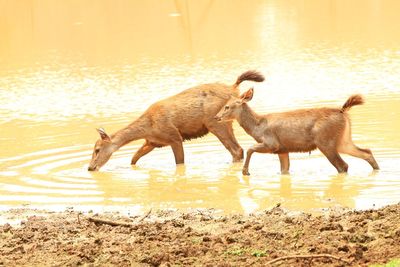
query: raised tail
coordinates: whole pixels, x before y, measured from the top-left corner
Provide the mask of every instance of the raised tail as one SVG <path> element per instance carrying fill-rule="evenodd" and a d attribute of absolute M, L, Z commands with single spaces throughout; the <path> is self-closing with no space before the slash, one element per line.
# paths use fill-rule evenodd
<path fill-rule="evenodd" d="M 348 99 L 342 107 L 341 112 L 347 112 L 351 107 L 356 105 L 360 105 L 364 104 L 364 100 L 362 96 L 358 94 L 357 94 L 349 97 Z"/>
<path fill-rule="evenodd" d="M 265 80 L 264 76 L 260 73 L 254 70 L 250 70 L 243 73 L 238 77 L 236 82 L 234 85 L 235 87 L 239 85 L 242 82 L 247 80 L 252 81 L 258 82 L 262 82 Z"/>

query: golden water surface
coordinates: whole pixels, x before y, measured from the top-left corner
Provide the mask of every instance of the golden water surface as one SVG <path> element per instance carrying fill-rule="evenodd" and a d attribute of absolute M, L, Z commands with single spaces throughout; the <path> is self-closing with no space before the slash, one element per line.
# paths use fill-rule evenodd
<path fill-rule="evenodd" d="M 295 210 L 317 211 L 329 207 L 370 208 L 400 201 L 400 28 L 400 1 L 353 0 L 349 1 L 231 1 L 225 0 L 177 1 L 104 1 L 0 0 L 0 209 L 23 206 L 63 209 L 72 206 L 78 209 L 137 211 L 150 208 L 214 208 L 229 212 L 251 212 L 268 208 L 280 203 L 285 207 Z M 382 170 L 374 172 L 364 160 L 343 156 L 350 167 L 348 175 L 337 175 L 333 166 L 317 151 L 307 154 L 291 154 L 291 175 L 279 175 L 279 162 L 276 155 L 254 154 L 250 167 L 251 177 L 241 176 L 241 164 L 232 164 L 230 155 L 216 137 L 210 135 L 184 144 L 186 165 L 176 168 L 171 148 L 157 149 L 140 160 L 137 167 L 130 167 L 130 158 L 143 141 L 136 141 L 118 151 L 99 173 L 87 172 L 93 145 L 98 136 L 95 128 L 101 126 L 111 133 L 130 123 L 155 101 L 201 83 L 216 82 L 233 83 L 238 75 L 249 69 L 257 69 L 266 75 L 266 82 L 255 85 L 255 96 L 250 104 L 257 112 L 264 113 L 306 107 L 341 106 L 350 94 L 363 93 L 367 104 L 351 109 L 353 139 L 359 147 L 371 148 Z M 234 132 L 245 150 L 256 142 L 236 124 Z M 242 91 L 253 84 L 242 83 Z"/>

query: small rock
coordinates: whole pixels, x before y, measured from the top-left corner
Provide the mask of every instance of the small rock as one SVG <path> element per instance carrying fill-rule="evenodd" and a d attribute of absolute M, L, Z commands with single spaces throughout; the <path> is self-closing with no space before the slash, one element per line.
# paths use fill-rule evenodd
<path fill-rule="evenodd" d="M 261 230 L 263 226 L 259 224 L 256 225 L 252 228 L 255 230 Z"/>
<path fill-rule="evenodd" d="M 237 229 L 231 229 L 230 232 L 231 233 L 233 234 L 239 232 L 239 230 Z"/>
<path fill-rule="evenodd" d="M 343 246 L 338 247 L 338 251 L 347 252 L 349 251 L 349 247 L 347 245 L 343 245 Z"/>
<path fill-rule="evenodd" d="M 284 235 L 282 233 L 276 232 L 265 232 L 264 235 L 265 236 L 269 238 L 280 240 L 284 238 Z"/>
<path fill-rule="evenodd" d="M 3 225 L 3 232 L 5 233 L 9 232 L 12 228 L 10 224 L 8 223 L 7 223 Z"/>
<path fill-rule="evenodd" d="M 289 217 L 286 217 L 284 220 L 285 223 L 289 224 L 293 224 L 293 218 Z"/>
<path fill-rule="evenodd" d="M 252 243 L 250 239 L 247 239 L 243 241 L 243 244 L 247 246 L 250 246 Z"/>
<path fill-rule="evenodd" d="M 316 251 L 316 248 L 315 247 L 311 247 L 307 250 L 312 253 Z"/>
<path fill-rule="evenodd" d="M 236 239 L 232 237 L 229 236 L 227 237 L 226 238 L 227 243 L 230 243 L 228 244 L 236 242 Z"/>
<path fill-rule="evenodd" d="M 356 228 L 355 227 L 351 227 L 346 230 L 350 233 L 355 233 L 356 232 Z"/>
<path fill-rule="evenodd" d="M 200 219 L 200 221 L 210 221 L 211 219 L 211 217 L 209 216 L 205 216 L 203 215 Z"/>
<path fill-rule="evenodd" d="M 208 236 L 204 236 L 203 238 L 203 242 L 207 242 L 211 241 L 211 238 Z"/>
<path fill-rule="evenodd" d="M 322 225 L 319 230 L 322 232 L 323 231 L 335 231 L 333 230 L 343 231 L 343 227 L 340 224 L 336 223 L 327 223 L 329 224 Z"/>
<path fill-rule="evenodd" d="M 219 237 L 214 237 L 213 240 L 214 243 L 223 243 L 222 239 Z"/>
<path fill-rule="evenodd" d="M 396 230 L 394 234 L 396 235 L 394 236 L 400 237 L 400 228 Z"/>
<path fill-rule="evenodd" d="M 183 227 L 184 225 L 184 223 L 182 221 L 174 220 L 172 223 L 173 226 L 176 227 Z"/>
<path fill-rule="evenodd" d="M 227 222 L 228 220 L 228 218 L 224 216 L 225 217 L 223 217 L 219 220 L 222 222 Z"/>
<path fill-rule="evenodd" d="M 363 256 L 363 251 L 362 247 L 356 247 L 356 249 L 354 253 L 351 255 L 357 260 L 358 260 L 362 258 Z"/>
<path fill-rule="evenodd" d="M 243 225 L 243 228 L 246 229 L 250 228 L 252 224 L 251 223 L 247 223 Z"/>

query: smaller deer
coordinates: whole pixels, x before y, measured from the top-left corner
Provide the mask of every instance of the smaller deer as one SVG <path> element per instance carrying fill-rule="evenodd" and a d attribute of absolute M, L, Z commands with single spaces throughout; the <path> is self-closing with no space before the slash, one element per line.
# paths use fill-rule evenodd
<path fill-rule="evenodd" d="M 309 152 L 317 148 L 324 154 L 340 174 L 348 171 L 348 164 L 342 159 L 339 153 L 351 155 L 366 160 L 375 170 L 380 169 L 378 165 L 369 149 L 363 149 L 355 146 L 351 138 L 351 125 L 349 116 L 347 112 L 352 106 L 364 104 L 364 101 L 361 95 L 351 95 L 341 108 L 321 108 L 303 109 L 278 113 L 272 113 L 264 115 L 259 115 L 252 110 L 246 103 L 252 99 L 254 90 L 251 88 L 239 97 L 232 96 L 225 106 L 221 109 L 214 118 L 219 121 L 229 121 L 236 119 L 243 129 L 259 143 L 248 149 L 246 159 L 242 171 L 243 175 L 250 175 L 248 170 L 251 157 L 254 152 L 278 154 L 281 166 L 281 173 L 288 173 L 290 164 L 289 159 L 289 152 Z"/>

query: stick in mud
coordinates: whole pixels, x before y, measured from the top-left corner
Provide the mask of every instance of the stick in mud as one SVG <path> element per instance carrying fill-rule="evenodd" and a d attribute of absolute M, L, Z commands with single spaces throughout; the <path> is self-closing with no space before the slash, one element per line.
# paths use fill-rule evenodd
<path fill-rule="evenodd" d="M 150 208 L 150 210 L 137 221 L 140 222 L 142 221 L 150 215 L 152 211 L 152 208 Z"/>
<path fill-rule="evenodd" d="M 119 222 L 108 220 L 93 217 L 89 217 L 88 220 L 95 223 L 111 225 L 112 226 L 116 226 L 131 227 L 135 225 L 136 224 L 129 223 Z M 150 215 L 152 211 L 152 209 L 149 210 L 149 211 L 137 220 L 137 222 L 141 222 L 142 221 Z"/>
<path fill-rule="evenodd" d="M 91 217 L 89 217 L 88 220 L 97 224 L 106 224 L 112 226 L 120 226 L 129 227 L 134 226 L 134 225 L 130 223 L 126 223 L 113 221 L 107 220 Z"/>
<path fill-rule="evenodd" d="M 341 261 L 349 265 L 350 265 L 350 262 L 339 257 L 333 255 L 327 254 L 317 254 L 313 255 L 299 255 L 285 256 L 277 258 L 266 263 L 266 265 L 271 265 L 280 261 L 282 261 L 292 259 L 305 259 L 324 258 L 330 258 L 335 259 L 339 261 Z"/>

